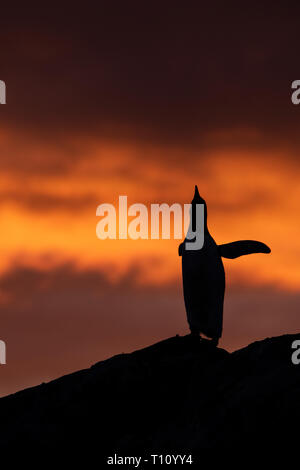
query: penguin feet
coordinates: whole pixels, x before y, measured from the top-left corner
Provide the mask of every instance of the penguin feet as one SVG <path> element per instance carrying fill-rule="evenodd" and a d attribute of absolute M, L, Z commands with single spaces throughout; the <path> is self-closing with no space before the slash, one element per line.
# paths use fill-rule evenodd
<path fill-rule="evenodd" d="M 217 336 L 216 338 L 212 338 L 210 341 L 211 345 L 217 347 L 219 342 L 219 338 Z"/>
<path fill-rule="evenodd" d="M 194 337 L 200 337 L 201 339 L 200 330 L 198 328 L 194 327 L 190 327 L 190 331 L 191 331 L 190 335 Z"/>
<path fill-rule="evenodd" d="M 203 339 L 198 328 L 191 328 L 191 332 L 189 336 L 191 345 L 196 348 L 197 351 L 198 349 L 198 348 Z"/>
<path fill-rule="evenodd" d="M 199 334 L 196 335 L 191 333 L 189 336 L 191 341 L 197 343 L 203 340 L 202 336 Z"/>

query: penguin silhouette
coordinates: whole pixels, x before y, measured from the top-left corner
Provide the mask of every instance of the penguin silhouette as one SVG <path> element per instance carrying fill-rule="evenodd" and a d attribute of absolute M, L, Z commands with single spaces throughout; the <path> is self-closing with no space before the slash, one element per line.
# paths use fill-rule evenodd
<path fill-rule="evenodd" d="M 191 215 L 190 226 L 195 232 L 196 204 L 204 204 L 204 242 L 201 249 L 187 249 L 186 244 L 194 241 L 187 238 L 179 246 L 179 254 L 182 258 L 182 271 L 184 299 L 188 322 L 192 336 L 198 336 L 202 334 L 212 339 L 212 343 L 217 346 L 222 333 L 223 321 L 223 305 L 225 289 L 225 274 L 222 257 L 232 259 L 245 255 L 255 253 L 270 253 L 271 251 L 268 246 L 261 242 L 250 240 L 243 240 L 221 245 L 217 245 L 209 232 L 207 224 L 207 206 L 205 200 L 200 196 L 197 185 L 191 205 Z"/>

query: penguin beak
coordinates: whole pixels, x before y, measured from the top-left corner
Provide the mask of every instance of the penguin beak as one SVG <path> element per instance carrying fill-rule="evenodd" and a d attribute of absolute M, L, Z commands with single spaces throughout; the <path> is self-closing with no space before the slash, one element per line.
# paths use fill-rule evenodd
<path fill-rule="evenodd" d="M 193 198 L 192 203 L 200 203 L 205 204 L 205 200 L 200 196 L 199 191 L 197 185 L 195 185 L 194 197 Z"/>
<path fill-rule="evenodd" d="M 194 199 L 195 198 L 201 198 L 199 192 L 197 185 L 195 185 Z"/>

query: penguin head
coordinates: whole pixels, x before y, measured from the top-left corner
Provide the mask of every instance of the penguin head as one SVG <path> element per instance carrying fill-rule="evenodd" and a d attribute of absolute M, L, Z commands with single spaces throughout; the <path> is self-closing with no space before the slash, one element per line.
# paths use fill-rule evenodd
<path fill-rule="evenodd" d="M 207 231 L 207 208 L 206 201 L 200 196 L 199 191 L 197 185 L 195 185 L 194 195 L 192 200 L 191 203 L 191 214 L 193 214 L 193 220 L 195 220 L 195 212 L 196 204 L 204 204 L 204 221 L 205 231 Z M 195 225 L 193 222 L 193 230 L 195 230 Z"/>

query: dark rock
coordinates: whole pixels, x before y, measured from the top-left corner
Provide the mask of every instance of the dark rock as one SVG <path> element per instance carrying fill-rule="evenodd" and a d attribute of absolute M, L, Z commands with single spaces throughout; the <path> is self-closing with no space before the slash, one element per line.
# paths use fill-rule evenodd
<path fill-rule="evenodd" d="M 126 455 L 142 455 L 146 453 L 191 453 L 195 456 L 208 449 L 237 448 L 249 450 L 260 449 L 266 451 L 279 445 L 284 449 L 297 444 L 297 427 L 300 416 L 300 366 L 293 365 L 291 359 L 292 352 L 291 345 L 300 335 L 287 335 L 256 342 L 231 354 L 222 349 L 213 347 L 208 340 L 199 340 L 190 336 L 170 338 L 130 354 L 122 354 L 96 364 L 89 369 L 83 370 L 0 399 L 0 450 L 26 449 L 27 454 L 37 449 L 54 452 L 61 450 L 74 453 L 81 451 L 96 452 L 99 460 L 115 453 Z"/>

